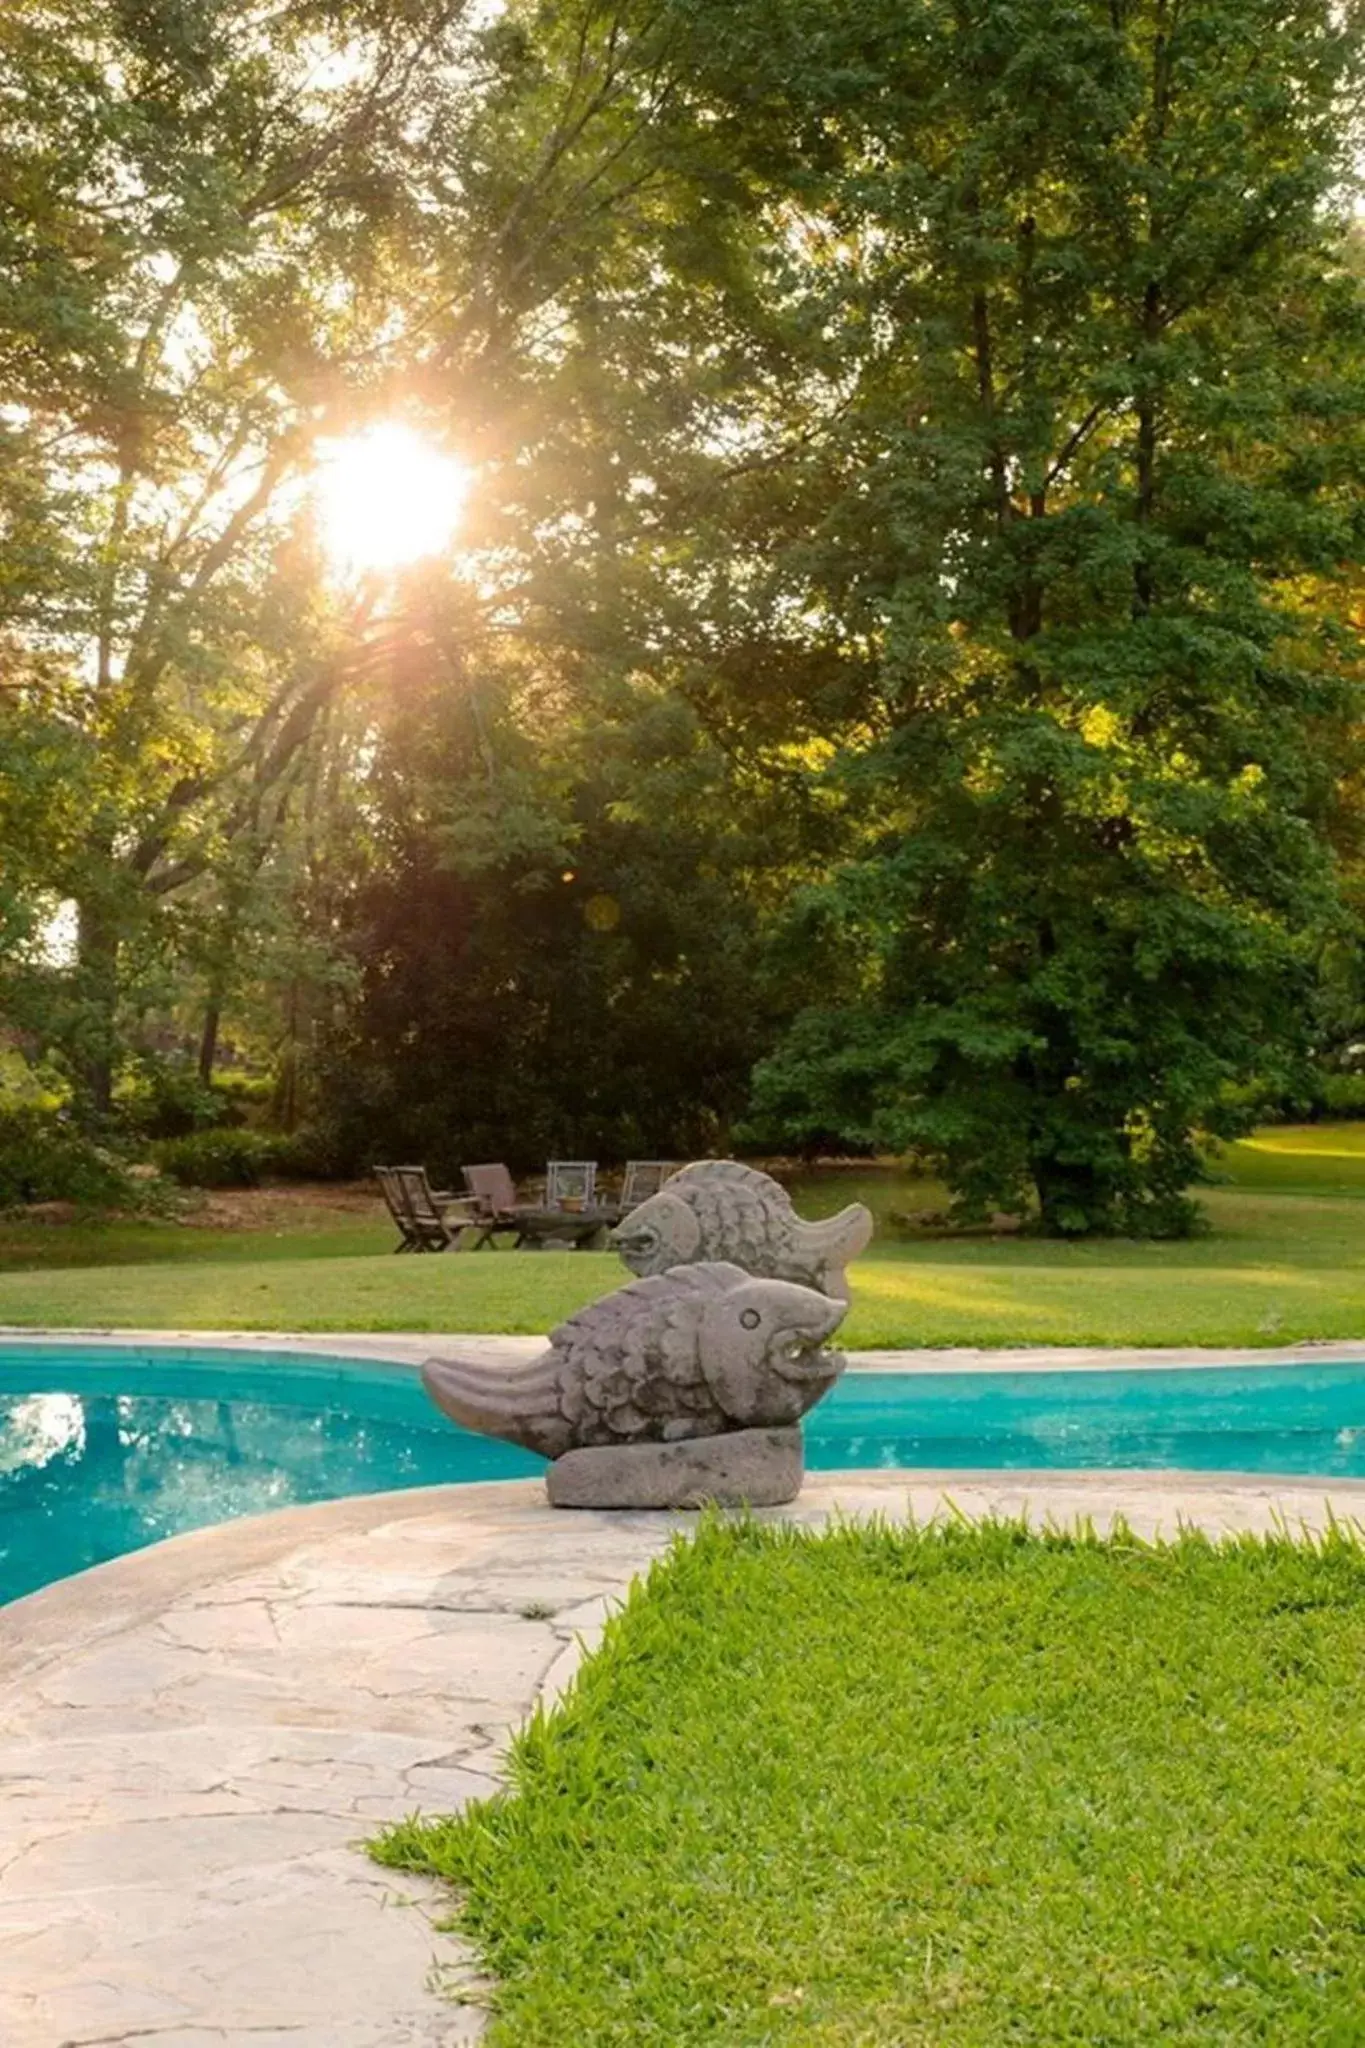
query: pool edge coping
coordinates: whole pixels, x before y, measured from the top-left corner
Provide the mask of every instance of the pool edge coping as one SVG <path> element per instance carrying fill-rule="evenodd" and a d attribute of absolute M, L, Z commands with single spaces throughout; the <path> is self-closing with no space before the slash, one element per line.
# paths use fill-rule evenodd
<path fill-rule="evenodd" d="M 134 1616 L 313 1544 L 341 1539 L 381 1517 L 386 1528 L 448 1512 L 458 1519 L 532 1510 L 547 1536 L 583 1525 L 687 1531 L 697 1526 L 698 1510 L 552 1509 L 541 1476 L 431 1484 L 299 1503 L 183 1530 L 58 1579 L 0 1606 L 0 1693 L 20 1672 L 25 1638 L 60 1655 L 71 1651 L 88 1605 L 87 1646 L 126 1629 Z M 1310 1475 L 1170 1468 L 869 1466 L 807 1470 L 798 1497 L 781 1507 L 746 1511 L 763 1521 L 822 1521 L 832 1515 L 887 1511 L 868 1501 L 931 1491 L 944 1514 L 958 1515 L 957 1496 L 987 1494 L 1024 1502 L 1028 1520 L 1035 1500 L 1045 1509 L 1049 1494 L 1095 1495 L 1101 1508 L 1122 1494 L 1170 1501 L 1188 1496 L 1195 1524 L 1200 1507 L 1222 1496 L 1241 1506 L 1293 1497 L 1296 1505 L 1288 1525 L 1326 1526 L 1312 1517 L 1365 1522 L 1365 1476 L 1316 1480 Z M 1334 1515 L 1333 1497 L 1350 1505 L 1348 1515 Z"/>
<path fill-rule="evenodd" d="M 849 1371 L 868 1373 L 941 1373 L 1157 1370 L 1365 1362 L 1365 1339 L 1310 1339 L 1283 1346 L 1200 1347 L 1196 1346 L 1152 1347 L 1064 1346 L 855 1348 L 845 1352 Z M 511 1364 L 530 1356 L 546 1342 L 545 1336 L 502 1333 L 336 1331 L 332 1332 L 157 1330 L 89 1327 L 55 1328 L 0 1325 L 0 1346 L 25 1344 L 41 1349 L 84 1344 L 133 1349 L 209 1348 L 249 1354 L 293 1351 L 306 1356 L 331 1357 L 381 1366 L 418 1367 L 427 1359 L 456 1347 Z"/>

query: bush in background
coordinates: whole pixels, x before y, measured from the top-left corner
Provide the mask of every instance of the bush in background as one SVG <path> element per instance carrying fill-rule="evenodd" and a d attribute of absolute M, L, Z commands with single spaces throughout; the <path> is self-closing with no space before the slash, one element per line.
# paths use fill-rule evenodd
<path fill-rule="evenodd" d="M 153 1157 L 163 1173 L 183 1186 L 209 1188 L 257 1186 L 263 1174 L 270 1172 L 277 1140 L 266 1134 L 243 1128 L 215 1128 L 161 1141 L 152 1146 Z"/>
<path fill-rule="evenodd" d="M 309 1125 L 290 1133 L 275 1133 L 238 1127 L 219 1127 L 161 1141 L 151 1148 L 160 1170 L 182 1185 L 206 1188 L 249 1187 L 268 1176 L 298 1180 L 327 1180 L 347 1177 L 356 1168 L 334 1133 L 324 1125 Z"/>
<path fill-rule="evenodd" d="M 116 1104 L 117 1121 L 133 1137 L 157 1141 L 175 1139 L 227 1126 L 238 1127 L 248 1122 L 246 1104 L 256 1099 L 249 1091 L 253 1084 L 244 1077 L 236 1085 L 205 1085 L 194 1068 L 182 1064 L 158 1060 L 145 1062 L 135 1080 L 119 1094 Z"/>
<path fill-rule="evenodd" d="M 1309 1071 L 1292 1089 L 1281 1089 L 1266 1081 L 1256 1081 L 1225 1090 L 1223 1100 L 1228 1104 L 1251 1115 L 1255 1123 L 1289 1123 L 1365 1119 L 1365 1074 L 1317 1068 Z"/>
<path fill-rule="evenodd" d="M 351 1178 L 364 1171 L 366 1162 L 358 1158 L 332 1125 L 315 1123 L 303 1125 L 293 1132 L 272 1135 L 270 1171 L 284 1179 L 325 1181 Z"/>
<path fill-rule="evenodd" d="M 212 1084 L 212 1095 L 229 1106 L 230 1120 L 247 1119 L 263 1116 L 269 1109 L 276 1093 L 276 1081 L 272 1075 L 228 1071 L 216 1074 Z"/>
<path fill-rule="evenodd" d="M 77 1130 L 60 1112 L 32 1105 L 0 1109 L 0 1208 L 39 1202 L 67 1202 L 91 1209 L 138 1209 L 148 1206 L 150 1189 L 131 1174 L 128 1161 Z"/>
<path fill-rule="evenodd" d="M 1346 1119 L 1365 1117 L 1365 1074 L 1349 1073 L 1330 1073 L 1322 1076 L 1320 1081 L 1321 1113 L 1324 1117 Z"/>

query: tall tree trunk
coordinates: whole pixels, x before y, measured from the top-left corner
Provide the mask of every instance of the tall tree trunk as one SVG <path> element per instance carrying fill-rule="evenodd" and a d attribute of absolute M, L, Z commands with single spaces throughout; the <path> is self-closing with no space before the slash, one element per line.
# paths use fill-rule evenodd
<path fill-rule="evenodd" d="M 108 1118 L 112 1105 L 116 1049 L 119 969 L 119 939 L 117 923 L 107 904 L 85 901 L 78 904 L 77 985 L 82 1014 L 79 1020 L 75 1079 L 78 1111 L 86 1122 L 96 1124 Z"/>
<path fill-rule="evenodd" d="M 1002 529 L 1008 526 L 1014 514 L 1008 479 L 1008 465 L 1004 447 L 999 437 L 989 303 L 985 289 L 978 289 L 973 295 L 971 317 L 979 405 L 988 441 L 987 455 L 992 494 L 997 521 Z"/>
<path fill-rule="evenodd" d="M 1137 401 L 1136 480 L 1135 518 L 1140 532 L 1134 569 L 1133 615 L 1140 617 L 1150 611 L 1154 595 L 1154 584 L 1149 553 L 1151 527 L 1156 505 L 1156 464 L 1158 441 L 1157 406 L 1152 380 L 1151 352 L 1156 348 L 1161 332 L 1161 288 L 1154 279 L 1145 289 L 1142 317 L 1142 331 L 1145 357 L 1143 386 Z"/>
<path fill-rule="evenodd" d="M 298 1044 L 300 1021 L 300 989 L 297 978 L 291 981 L 286 1011 L 286 1031 L 277 1074 L 273 1106 L 274 1121 L 286 1132 L 292 1132 L 297 1126 L 299 1115 L 298 1086 Z"/>
<path fill-rule="evenodd" d="M 222 991 L 216 980 L 210 989 L 206 1005 L 198 1058 L 198 1073 L 201 1083 L 208 1089 L 212 1084 L 222 1006 Z"/>
<path fill-rule="evenodd" d="M 1157 384 L 1153 359 L 1163 331 L 1163 292 L 1161 280 L 1166 219 L 1153 208 L 1147 222 L 1147 243 L 1152 272 L 1145 286 L 1140 319 L 1143 365 L 1136 400 L 1137 423 L 1135 516 L 1139 531 L 1134 570 L 1133 615 L 1140 618 L 1151 609 L 1155 593 L 1150 554 L 1150 532 L 1156 505 L 1156 464 L 1158 445 Z M 1152 96 L 1147 125 L 1148 160 L 1155 166 L 1166 137 L 1172 106 L 1173 80 L 1171 43 L 1172 13 L 1168 0 L 1157 0 L 1152 61 Z"/>

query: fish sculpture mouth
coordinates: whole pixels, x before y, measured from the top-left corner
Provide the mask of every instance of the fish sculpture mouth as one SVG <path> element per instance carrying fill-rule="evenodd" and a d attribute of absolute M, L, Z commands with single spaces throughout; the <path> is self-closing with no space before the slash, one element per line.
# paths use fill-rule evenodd
<path fill-rule="evenodd" d="M 778 1347 L 773 1363 L 783 1378 L 800 1381 L 825 1379 L 839 1376 L 846 1362 L 842 1353 L 826 1348 L 822 1335 L 813 1334 L 791 1337 Z"/>
<path fill-rule="evenodd" d="M 796 1381 L 820 1380 L 838 1376 L 843 1370 L 846 1362 L 842 1352 L 826 1348 L 827 1341 L 838 1327 L 846 1312 L 846 1304 L 840 1300 L 826 1303 L 826 1312 L 814 1321 L 793 1327 L 784 1332 L 773 1348 L 771 1364 L 783 1378 Z"/>
<path fill-rule="evenodd" d="M 659 1234 L 650 1227 L 632 1231 L 618 1228 L 609 1235 L 609 1246 L 627 1261 L 634 1257 L 650 1257 L 657 1253 L 660 1248 Z"/>

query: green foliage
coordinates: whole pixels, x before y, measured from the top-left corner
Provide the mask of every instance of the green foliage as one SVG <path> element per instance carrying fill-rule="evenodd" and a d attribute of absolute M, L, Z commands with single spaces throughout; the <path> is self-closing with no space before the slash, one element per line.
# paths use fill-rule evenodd
<path fill-rule="evenodd" d="M 219 1124 L 154 1143 L 151 1152 L 162 1171 L 183 1186 L 208 1188 L 257 1186 L 264 1176 L 290 1180 L 324 1180 L 342 1178 L 357 1168 L 336 1133 L 324 1125 L 307 1125 L 289 1133 Z"/>
<path fill-rule="evenodd" d="M 1256 1123 L 1301 1122 L 1320 1119 L 1339 1120 L 1365 1116 L 1365 1075 L 1310 1067 L 1300 1074 L 1292 1086 L 1281 1090 L 1260 1079 L 1225 1091 L 1226 1100 L 1238 1115 Z"/>
<path fill-rule="evenodd" d="M 155 8 L 108 0 L 13 0 L 0 34 L 0 375 L 8 404 L 0 436 L 0 627 L 6 658 L 0 798 L 0 949 L 10 940 L 8 1005 L 64 1065 L 81 1115 L 107 1116 L 118 1071 L 148 1011 L 171 1009 L 192 977 L 214 1019 L 239 980 L 244 931 L 279 907 L 273 865 L 335 705 L 387 636 L 372 620 L 375 596 L 327 588 L 305 485 L 318 445 L 392 401 L 407 322 L 473 296 L 488 320 L 504 309 L 495 223 L 465 204 L 473 122 L 502 71 L 465 7 L 420 0 L 395 8 L 294 0 L 258 16 L 234 0 Z M 59 899 L 77 911 L 76 956 L 55 971 L 34 940 Z"/>
<path fill-rule="evenodd" d="M 324 1121 L 302 1125 L 290 1133 L 270 1133 L 268 1140 L 267 1165 L 271 1174 L 284 1180 L 323 1181 L 346 1178 L 367 1169 L 368 1162 L 357 1160 L 336 1128 Z"/>
<path fill-rule="evenodd" d="M 407 1821 L 377 1845 L 379 1861 L 444 1878 L 460 1889 L 460 1921 L 496 1979 L 490 2048 L 823 2044 L 831 2048 L 995 2048 L 995 2044 L 1348 2043 L 1365 1990 L 1357 1837 L 1365 1772 L 1356 1735 L 1365 1651 L 1365 1556 L 1355 1535 L 1145 1544 L 1128 1531 L 1033 1534 L 1019 1523 L 805 1530 L 714 1520 L 638 1581 L 558 1709 L 538 1712 L 513 1744 L 509 1792 L 449 1820 Z"/>
<path fill-rule="evenodd" d="M 141 1041 L 197 1038 L 200 1074 L 211 1077 L 221 1032 L 277 1064 L 281 1122 L 322 1110 L 341 1073 L 357 1082 L 348 1156 L 415 1142 L 437 1118 L 481 1104 L 488 1145 L 540 1151 L 563 1136 L 566 1107 L 621 993 L 644 990 L 642 1025 L 694 1056 L 662 1103 L 650 1099 L 643 1060 L 608 1076 L 580 1126 L 632 1146 L 642 1130 L 718 1132 L 764 1039 L 750 1028 L 737 938 L 689 999 L 688 956 L 707 959 L 704 901 L 659 940 L 601 936 L 574 900 L 563 931 L 548 906 L 578 850 L 579 723 L 576 668 L 595 633 L 571 576 L 537 590 L 538 532 L 570 530 L 591 404 L 559 370 L 553 336 L 568 298 L 641 272 L 637 230 L 657 217 L 679 228 L 685 171 L 664 161 L 696 128 L 667 67 L 667 37 L 591 0 L 482 21 L 483 10 L 423 0 L 397 8 L 292 0 L 247 25 L 237 0 L 176 11 L 19 0 L 0 25 L 0 104 L 22 109 L 0 146 L 0 360 L 15 407 L 5 422 L 0 626 L 15 634 L 0 793 L 0 1002 L 63 1064 L 80 1112 L 100 1120 Z M 328 588 L 302 486 L 319 445 L 379 415 L 449 408 L 451 441 L 483 471 L 463 540 L 482 561 L 451 616 L 431 620 L 419 575 L 397 590 Z M 481 959 L 465 961 L 477 995 L 532 1048 L 520 1093 L 492 1044 L 440 1046 L 436 1006 L 462 984 L 431 989 L 408 1101 L 402 1045 L 382 1007 L 420 998 L 428 923 L 392 900 L 477 870 Z M 523 644 L 548 650 L 531 686 L 544 700 L 504 763 L 409 757 L 401 783 L 390 747 L 377 812 L 360 800 L 377 742 L 409 688 L 443 691 L 476 727 L 504 679 L 479 675 L 484 648 L 508 646 L 510 618 Z M 697 834 L 652 849 L 643 810 L 668 790 L 618 775 L 584 807 L 632 806 L 645 868 L 635 926 L 666 924 L 662 878 L 698 854 Z M 42 923 L 60 899 L 78 916 L 74 959 L 43 958 Z M 349 1035 L 335 1016 L 363 972 L 367 998 Z M 599 859 L 610 887 L 635 857 L 630 846 Z M 518 1006 L 507 983 L 521 973 L 536 983 Z M 598 489 L 616 458 L 592 461 Z"/>
<path fill-rule="evenodd" d="M 1332 1119 L 1365 1117 L 1365 1075 L 1357 1074 L 1331 1073 L 1322 1076 L 1320 1087 L 1321 1112 L 1324 1116 Z"/>
<path fill-rule="evenodd" d="M 223 1045 L 274 1072 L 273 1119 L 345 1171 L 401 1150 L 447 1174 L 474 1152 L 529 1166 L 562 1149 L 620 1155 L 722 1148 L 737 1125 L 767 1145 L 917 1149 L 948 1177 L 963 1219 L 1005 1208 L 1058 1234 L 1189 1229 L 1200 1129 L 1237 1130 L 1250 1076 L 1292 1103 L 1304 1054 L 1335 1059 L 1360 1019 L 1360 952 L 1340 887 L 1359 860 L 1356 710 L 1362 420 L 1360 251 L 1339 217 L 1352 174 L 1361 18 L 1324 0 L 1084 0 L 936 9 L 888 0 L 589 0 L 482 7 L 292 0 L 248 21 L 238 0 L 175 8 L 12 0 L 0 29 L 0 452 L 0 1012 L 63 1076 L 94 1131 L 149 1047 L 180 1046 L 208 1084 Z M 457 559 L 343 593 L 327 576 L 304 486 L 321 442 L 403 412 L 476 466 Z M 186 1090 L 137 1114 L 166 1135 L 211 1121 L 215 1101 Z"/>
<path fill-rule="evenodd" d="M 1363 410 L 1361 296 L 1334 208 L 1353 145 L 1350 112 L 1360 75 L 1360 18 L 1319 0 L 1285 11 L 1265 0 L 912 10 L 869 4 L 814 10 L 688 5 L 701 92 L 729 114 L 732 144 L 767 187 L 766 218 L 810 224 L 782 238 L 757 272 L 766 303 L 802 310 L 802 366 L 827 402 L 801 459 L 820 500 L 784 549 L 804 610 L 843 643 L 844 692 L 826 692 L 817 721 L 834 750 L 814 785 L 843 822 L 843 852 L 799 902 L 791 942 L 816 960 L 823 991 L 758 1082 L 757 1117 L 793 1144 L 823 1132 L 934 1157 L 967 1217 L 1007 1208 L 1059 1234 L 1187 1229 L 1199 1125 L 1225 1128 L 1226 1083 L 1295 1063 L 1310 1041 L 1316 961 L 1343 918 L 1327 833 L 1333 781 L 1350 759 Z"/>
<path fill-rule="evenodd" d="M 749 1070 L 776 1027 L 760 984 L 761 918 L 755 898 L 779 853 L 759 811 L 685 703 L 639 678 L 577 676 L 572 687 L 477 640 L 464 648 L 465 689 L 451 692 L 442 665 L 416 671 L 380 726 L 370 772 L 369 814 L 377 842 L 373 867 L 348 902 L 343 930 L 360 972 L 356 996 L 323 1027 L 314 1088 L 318 1114 L 356 1167 L 401 1156 L 420 1158 L 447 1180 L 473 1159 L 498 1158 L 525 1172 L 558 1155 L 683 1157 L 720 1148 L 747 1095 Z"/>
<path fill-rule="evenodd" d="M 205 1086 L 196 1073 L 183 1064 L 144 1060 L 135 1084 L 121 1091 L 115 1104 L 121 1126 L 145 1139 L 174 1139 L 226 1124 L 242 1124 L 244 1115 L 225 1089 Z"/>
<path fill-rule="evenodd" d="M 251 1074 L 228 1071 L 216 1074 L 212 1085 L 214 1095 L 221 1098 L 244 1116 L 267 1109 L 271 1101 L 274 1087 L 273 1077 L 267 1074 Z"/>
<path fill-rule="evenodd" d="M 151 1149 L 161 1171 L 183 1186 L 208 1188 L 253 1187 L 273 1168 L 277 1140 L 266 1134 L 246 1128 L 216 1128 L 200 1129 L 188 1135 L 159 1141 Z"/>
<path fill-rule="evenodd" d="M 0 1207 L 26 1203 L 65 1202 L 89 1209 L 135 1209 L 146 1204 L 148 1190 L 130 1177 L 126 1160 L 78 1130 L 62 1112 L 30 1106 L 0 1109 Z"/>

